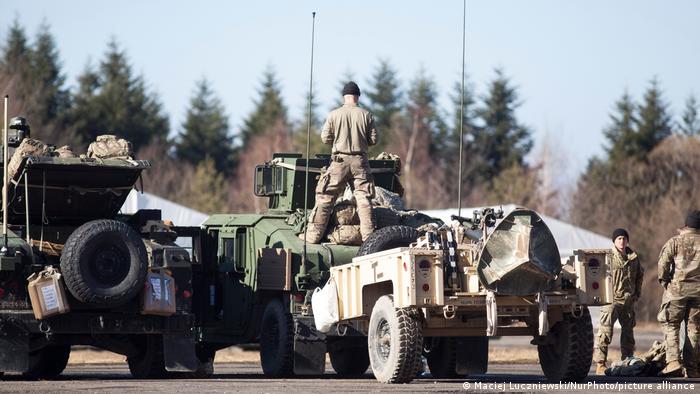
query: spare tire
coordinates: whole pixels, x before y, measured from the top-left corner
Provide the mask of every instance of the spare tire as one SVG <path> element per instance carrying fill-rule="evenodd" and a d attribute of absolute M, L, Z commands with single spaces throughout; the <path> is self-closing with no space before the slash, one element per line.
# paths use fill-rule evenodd
<path fill-rule="evenodd" d="M 361 256 L 398 247 L 405 247 L 414 242 L 415 242 L 420 235 L 419 231 L 412 227 L 399 225 L 381 228 L 370 234 L 360 247 L 357 256 Z"/>
<path fill-rule="evenodd" d="M 132 299 L 142 288 L 146 277 L 148 265 L 146 250 L 142 240 L 136 231 L 124 223 L 112 220 L 94 220 L 86 223 L 79 227 L 69 236 L 60 259 L 60 265 L 68 290 L 77 300 L 94 306 L 105 307 L 112 307 L 121 305 Z"/>

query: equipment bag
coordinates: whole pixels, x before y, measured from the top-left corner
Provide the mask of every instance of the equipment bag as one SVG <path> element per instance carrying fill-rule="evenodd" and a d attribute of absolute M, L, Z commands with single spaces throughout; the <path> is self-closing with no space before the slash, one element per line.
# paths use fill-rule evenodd
<path fill-rule="evenodd" d="M 337 287 L 332 277 L 322 289 L 317 287 L 312 296 L 312 307 L 316 329 L 322 333 L 326 333 L 331 329 L 332 325 L 339 321 L 338 301 L 337 292 Z"/>
<path fill-rule="evenodd" d="M 101 135 L 96 138 L 96 141 L 89 145 L 87 153 L 87 157 L 91 158 L 108 159 L 113 158 L 128 159 L 132 159 L 133 155 L 133 151 L 131 143 L 124 139 L 118 138 L 114 135 Z"/>

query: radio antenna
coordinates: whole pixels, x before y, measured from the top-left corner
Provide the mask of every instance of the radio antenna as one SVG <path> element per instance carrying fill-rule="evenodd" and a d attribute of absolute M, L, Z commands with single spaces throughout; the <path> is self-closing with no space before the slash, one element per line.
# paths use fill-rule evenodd
<path fill-rule="evenodd" d="M 465 84 L 465 59 L 466 37 L 466 0 L 463 0 L 463 12 L 462 45 L 462 62 L 461 85 L 460 110 L 460 126 L 459 155 L 459 159 L 458 182 L 457 180 L 458 190 L 457 196 L 458 202 L 458 211 L 457 215 L 461 216 L 462 198 L 461 194 L 462 190 L 463 154 L 464 135 L 464 106 Z"/>
<path fill-rule="evenodd" d="M 310 146 L 311 124 L 312 101 L 313 95 L 313 72 L 314 48 L 315 26 L 315 20 L 316 12 L 312 12 L 311 52 L 308 102 L 307 121 L 306 152 L 305 161 L 306 165 L 305 170 L 304 206 L 304 218 L 305 222 L 304 229 L 304 240 L 302 261 L 300 267 L 300 276 L 306 275 L 307 242 L 307 233 L 309 222 L 307 215 L 308 207 L 308 196 L 309 174 Z"/>

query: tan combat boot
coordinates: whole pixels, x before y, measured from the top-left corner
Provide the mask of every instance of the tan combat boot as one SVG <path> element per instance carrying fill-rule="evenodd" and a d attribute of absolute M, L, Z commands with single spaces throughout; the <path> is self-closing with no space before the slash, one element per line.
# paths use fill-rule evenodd
<path fill-rule="evenodd" d="M 605 363 L 598 362 L 597 364 L 596 362 L 596 375 L 602 376 L 605 375 L 605 372 L 607 368 Z"/>
<path fill-rule="evenodd" d="M 659 376 L 668 377 L 678 377 L 683 375 L 683 369 L 680 363 L 676 360 L 667 363 L 666 367 L 659 373 Z"/>

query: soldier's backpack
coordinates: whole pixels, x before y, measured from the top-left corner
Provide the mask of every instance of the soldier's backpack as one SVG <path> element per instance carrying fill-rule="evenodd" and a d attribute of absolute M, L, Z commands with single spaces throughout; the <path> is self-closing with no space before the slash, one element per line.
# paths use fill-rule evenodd
<path fill-rule="evenodd" d="M 114 135 L 101 135 L 96 138 L 96 141 L 89 145 L 87 153 L 87 157 L 91 158 L 106 159 L 112 159 L 116 158 L 121 159 L 133 159 L 133 151 L 131 143 L 124 139 L 118 138 Z"/>
<path fill-rule="evenodd" d="M 8 174 L 10 179 L 14 178 L 17 173 L 24 158 L 31 156 L 50 156 L 50 147 L 37 139 L 29 138 L 24 138 L 13 154 L 8 165 Z"/>

